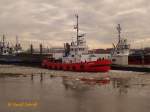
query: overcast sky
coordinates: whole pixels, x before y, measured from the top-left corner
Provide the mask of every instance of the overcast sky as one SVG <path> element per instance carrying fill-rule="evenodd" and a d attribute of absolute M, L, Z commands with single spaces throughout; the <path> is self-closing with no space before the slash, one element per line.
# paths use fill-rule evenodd
<path fill-rule="evenodd" d="M 0 0 L 0 37 L 4 33 L 8 39 L 6 40 L 15 41 L 15 36 L 18 35 L 21 43 L 25 47 L 32 43 L 36 46 L 40 43 L 43 43 L 44 45 L 49 47 L 54 46 L 63 46 L 63 42 L 68 42 L 72 40 L 72 37 L 75 37 L 75 31 L 73 27 L 75 23 L 75 18 L 74 16 L 77 12 L 79 15 L 79 20 L 80 28 L 81 32 L 86 33 L 86 37 L 88 44 L 89 48 L 103 48 L 112 47 L 112 43 L 116 41 L 117 37 L 117 33 L 116 28 L 117 24 L 120 23 L 122 27 L 122 37 L 127 38 L 130 43 L 132 44 L 131 47 L 146 47 L 146 46 L 150 47 L 150 0 Z"/>

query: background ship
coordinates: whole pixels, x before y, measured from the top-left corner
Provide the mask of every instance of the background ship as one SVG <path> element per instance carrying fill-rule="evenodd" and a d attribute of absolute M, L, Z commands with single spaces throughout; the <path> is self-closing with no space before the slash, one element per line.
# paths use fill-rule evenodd
<path fill-rule="evenodd" d="M 9 63 L 14 64 L 21 64 L 26 65 L 24 64 L 40 65 L 42 60 L 46 57 L 48 56 L 52 56 L 49 54 L 44 54 L 42 51 L 42 46 L 40 43 L 40 52 L 38 53 L 34 53 L 34 50 L 32 45 L 31 44 L 30 49 L 27 53 L 27 51 L 23 51 L 23 50 L 20 43 L 19 44 L 18 40 L 16 36 L 16 44 L 14 45 L 10 45 L 9 42 L 8 43 L 5 39 L 5 34 L 4 36 L 3 34 L 2 41 L 0 41 L 0 61 L 1 65 L 3 63 L 11 64 Z"/>
<path fill-rule="evenodd" d="M 121 38 L 121 28 L 119 23 L 117 28 L 118 32 L 118 41 L 117 45 L 114 45 L 113 43 L 114 48 L 111 53 L 112 63 L 112 69 L 119 69 L 126 70 L 143 71 L 150 71 L 150 54 L 143 51 L 143 50 L 139 51 L 135 51 L 133 53 L 133 51 L 131 52 L 130 48 L 130 44 L 128 44 L 127 39 Z"/>

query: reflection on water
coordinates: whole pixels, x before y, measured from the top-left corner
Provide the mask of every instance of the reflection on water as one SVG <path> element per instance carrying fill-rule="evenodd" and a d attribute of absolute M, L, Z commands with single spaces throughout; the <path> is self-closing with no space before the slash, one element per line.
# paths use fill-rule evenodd
<path fill-rule="evenodd" d="M 64 86 L 65 86 L 66 89 L 70 89 L 74 90 L 72 89 L 79 90 L 87 90 L 94 87 L 91 86 L 100 85 L 98 86 L 102 85 L 109 84 L 110 80 L 110 78 L 106 77 L 108 78 L 103 77 L 97 78 L 99 77 L 93 78 L 88 78 L 82 77 L 78 78 L 74 78 L 66 76 L 61 78 L 64 80 L 62 81 Z"/>
<path fill-rule="evenodd" d="M 128 90 L 129 87 L 130 89 L 130 83 L 129 85 L 130 81 L 130 78 L 123 78 L 125 79 L 121 78 L 113 78 L 112 80 L 113 88 L 118 88 L 119 93 L 120 95 L 123 94 L 127 94 Z"/>
<path fill-rule="evenodd" d="M 50 74 L 38 73 L 40 74 L 31 74 L 27 75 L 15 74 L 0 74 L 0 111 L 7 112 L 149 112 L 150 108 L 150 80 L 146 80 L 150 77 L 144 78 L 139 78 L 137 79 L 133 77 L 128 78 L 124 78 L 107 76 L 94 77 L 96 76 L 91 77 L 81 76 L 76 77 L 70 76 L 63 76 L 59 75 L 57 76 Z M 8 107 L 7 103 L 12 102 L 37 102 L 39 106 L 35 107 Z"/>

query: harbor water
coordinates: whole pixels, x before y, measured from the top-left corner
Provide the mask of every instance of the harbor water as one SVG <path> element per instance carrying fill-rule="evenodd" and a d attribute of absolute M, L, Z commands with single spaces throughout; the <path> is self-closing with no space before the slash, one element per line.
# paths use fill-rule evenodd
<path fill-rule="evenodd" d="M 118 71 L 112 70 L 107 73 L 82 73 L 62 71 L 56 71 L 39 68 L 28 67 L 12 65 L 0 65 L 0 112 L 150 112 L 150 73 L 139 72 L 125 71 Z"/>

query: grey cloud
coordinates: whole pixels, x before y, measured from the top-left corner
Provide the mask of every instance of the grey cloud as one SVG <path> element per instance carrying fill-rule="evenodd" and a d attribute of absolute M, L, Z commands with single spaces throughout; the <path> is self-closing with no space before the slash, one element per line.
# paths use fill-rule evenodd
<path fill-rule="evenodd" d="M 119 23 L 123 26 L 122 36 L 128 38 L 130 42 L 135 41 L 139 41 L 142 39 L 148 39 L 150 35 L 150 20 L 149 12 L 150 10 L 150 1 L 146 0 L 88 0 L 0 0 L 0 33 L 6 33 L 12 41 L 17 33 L 20 37 L 20 39 L 27 41 L 22 44 L 28 44 L 27 40 L 34 40 L 39 42 L 44 40 L 54 45 L 59 45 L 57 44 L 63 45 L 63 42 L 70 41 L 73 36 L 75 36 L 75 33 L 73 29 L 75 22 L 74 14 L 77 13 L 79 14 L 79 20 L 81 32 L 86 33 L 86 37 L 88 42 L 95 42 L 95 46 L 89 45 L 92 47 L 111 47 L 111 43 L 114 42 L 117 37 L 116 25 Z M 137 43 L 133 43 L 133 47 L 135 47 Z M 149 46 L 148 42 L 145 46 Z"/>

